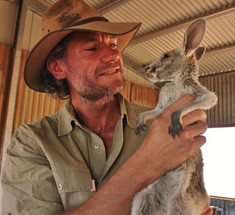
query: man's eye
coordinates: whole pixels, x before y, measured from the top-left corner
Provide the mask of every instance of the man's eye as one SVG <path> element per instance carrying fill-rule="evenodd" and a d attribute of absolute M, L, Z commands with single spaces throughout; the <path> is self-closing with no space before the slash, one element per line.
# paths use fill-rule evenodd
<path fill-rule="evenodd" d="M 96 51 L 97 49 L 97 47 L 91 47 L 93 48 L 85 49 L 87 51 Z"/>
<path fill-rule="evenodd" d="M 109 45 L 111 46 L 109 47 L 113 48 L 117 47 L 117 44 L 113 43 Z"/>

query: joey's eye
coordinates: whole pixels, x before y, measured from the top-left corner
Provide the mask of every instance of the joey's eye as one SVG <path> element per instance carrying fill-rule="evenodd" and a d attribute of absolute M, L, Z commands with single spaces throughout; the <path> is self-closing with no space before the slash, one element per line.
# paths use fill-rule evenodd
<path fill-rule="evenodd" d="M 163 57 L 163 59 L 167 59 L 171 56 L 167 53 L 165 53 Z"/>

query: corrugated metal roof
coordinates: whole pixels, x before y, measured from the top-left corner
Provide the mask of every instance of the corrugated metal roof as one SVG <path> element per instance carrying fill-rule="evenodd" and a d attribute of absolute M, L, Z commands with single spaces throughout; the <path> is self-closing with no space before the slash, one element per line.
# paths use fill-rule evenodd
<path fill-rule="evenodd" d="M 146 85 L 148 83 L 143 78 L 143 67 L 148 64 L 158 57 L 162 52 L 170 50 L 180 46 L 182 42 L 184 32 L 188 25 L 194 20 L 201 18 L 207 19 L 207 31 L 202 45 L 206 47 L 207 51 L 204 57 L 199 63 L 201 75 L 217 73 L 235 70 L 235 0 L 159 0 L 84 0 L 89 4 L 98 10 L 111 21 L 125 21 L 142 22 L 142 25 L 135 37 L 123 54 L 125 63 L 127 67 L 125 77 L 127 77 L 132 81 L 137 80 L 136 75 L 140 77 L 142 84 Z M 55 0 L 38 0 L 45 5 L 49 5 L 57 1 Z"/>
<path fill-rule="evenodd" d="M 183 36 L 186 27 L 193 19 L 204 18 L 207 20 L 207 31 L 202 45 L 205 46 L 210 54 L 204 56 L 201 62 L 201 74 L 207 74 L 227 70 L 235 68 L 235 58 L 233 53 L 228 52 L 224 49 L 228 47 L 235 49 L 234 47 L 235 41 L 235 17 L 234 1 L 187 1 L 150 1 L 142 2 L 135 0 L 137 1 L 132 1 L 132 10 L 129 11 L 129 16 L 135 17 L 138 10 L 138 20 L 142 21 L 142 26 L 136 37 L 124 53 L 125 54 L 132 57 L 133 61 L 141 62 L 144 65 L 148 64 L 163 52 L 178 47 L 182 44 Z M 223 52 L 217 54 L 216 50 L 223 48 Z M 213 60 L 213 66 L 211 70 L 211 62 Z M 223 62 L 225 58 L 227 62 Z"/>
<path fill-rule="evenodd" d="M 201 61 L 200 64 L 200 74 L 202 75 L 222 72 L 227 71 L 235 70 L 235 0 L 210 0 L 206 1 L 202 0 L 180 0 L 176 1 L 164 0 L 148 0 L 144 1 L 138 0 L 130 0 L 128 1 L 115 1 L 119 3 L 110 10 L 106 10 L 104 14 L 110 21 L 138 21 L 142 22 L 142 26 L 134 39 L 129 46 L 124 52 L 124 56 L 128 56 L 132 61 L 144 66 L 148 64 L 160 55 L 161 53 L 175 48 L 181 46 L 184 32 L 188 25 L 194 20 L 200 18 L 205 18 L 207 21 L 207 31 L 202 45 L 207 48 L 207 53 Z M 141 73 L 143 71 L 137 71 Z"/>

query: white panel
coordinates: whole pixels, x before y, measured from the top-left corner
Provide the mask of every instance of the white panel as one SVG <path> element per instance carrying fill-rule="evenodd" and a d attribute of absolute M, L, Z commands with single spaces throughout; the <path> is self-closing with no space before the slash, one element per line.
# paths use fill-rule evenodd
<path fill-rule="evenodd" d="M 27 10 L 26 20 L 25 25 L 22 48 L 25 50 L 31 50 L 36 43 L 40 40 L 41 36 L 41 17 L 36 13 L 31 10 Z"/>
<path fill-rule="evenodd" d="M 32 31 L 33 32 L 34 32 L 33 36 L 31 37 L 30 44 L 30 51 L 36 43 L 40 40 L 42 36 L 41 29 L 41 16 L 37 15 L 39 14 L 34 13 L 33 16 Z"/>
<path fill-rule="evenodd" d="M 25 23 L 24 33 L 23 37 L 22 48 L 24 50 L 29 50 L 30 48 L 30 42 L 31 32 L 32 34 L 31 30 L 32 22 L 33 12 L 31 10 L 27 10 L 27 13 Z"/>

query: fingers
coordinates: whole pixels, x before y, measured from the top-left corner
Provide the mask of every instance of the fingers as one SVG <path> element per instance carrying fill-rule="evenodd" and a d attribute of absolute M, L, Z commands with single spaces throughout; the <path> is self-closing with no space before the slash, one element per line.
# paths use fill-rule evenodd
<path fill-rule="evenodd" d="M 183 128 L 184 128 L 190 125 L 194 124 L 194 123 L 199 121 L 206 122 L 207 116 L 206 112 L 200 109 L 196 109 L 198 110 L 195 110 L 189 113 L 182 117 Z"/>
<path fill-rule="evenodd" d="M 198 136 L 194 138 L 195 142 L 195 143 L 197 146 L 199 148 L 206 143 L 206 137 L 201 135 Z"/>
<path fill-rule="evenodd" d="M 187 128 L 182 131 L 180 138 L 180 142 L 185 150 L 186 150 L 189 156 L 191 156 L 196 152 L 197 152 L 200 147 L 206 143 L 206 137 L 202 135 L 201 134 L 205 132 L 207 128 L 207 124 L 204 122 L 198 122 L 198 123 L 187 127 Z"/>
<path fill-rule="evenodd" d="M 200 122 L 195 123 L 184 128 L 183 132 L 187 133 L 185 134 L 188 135 L 190 137 L 196 137 L 206 132 L 206 131 L 208 127 L 206 122 L 198 121 Z"/>

